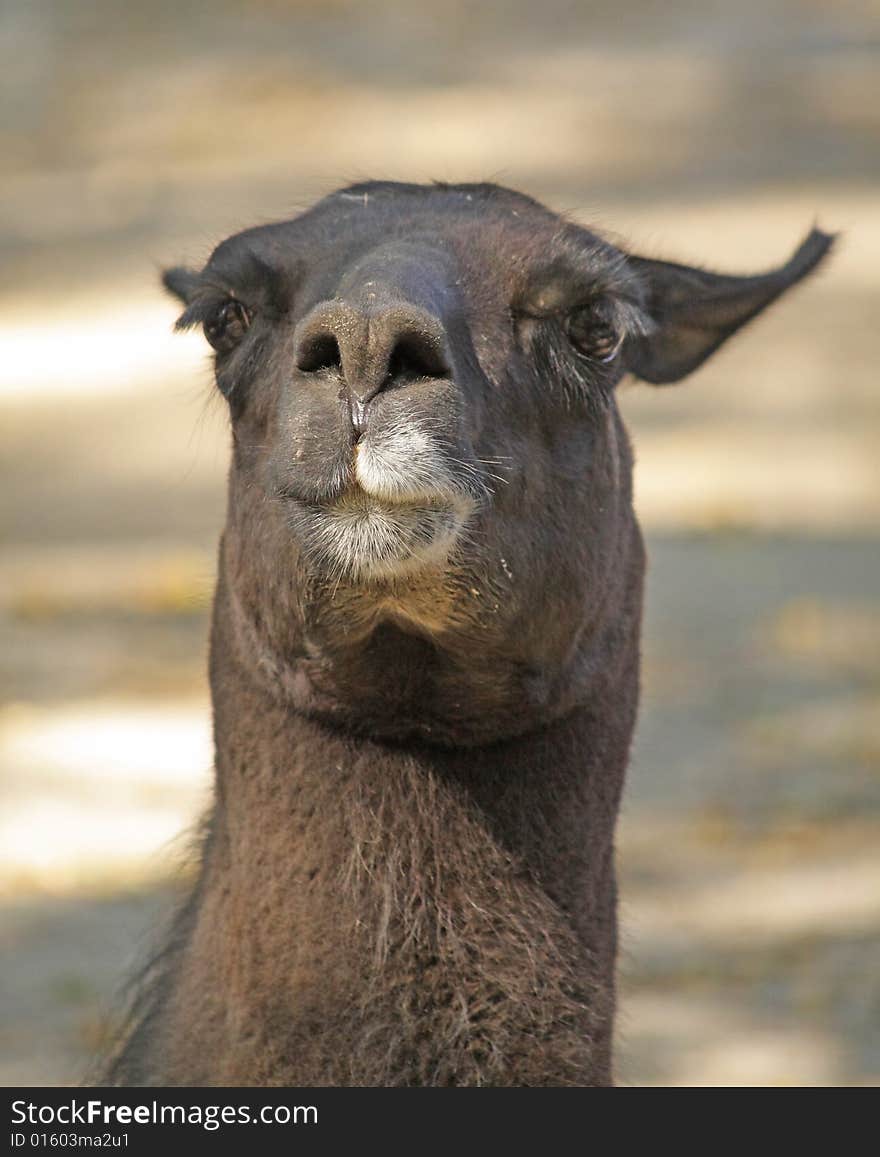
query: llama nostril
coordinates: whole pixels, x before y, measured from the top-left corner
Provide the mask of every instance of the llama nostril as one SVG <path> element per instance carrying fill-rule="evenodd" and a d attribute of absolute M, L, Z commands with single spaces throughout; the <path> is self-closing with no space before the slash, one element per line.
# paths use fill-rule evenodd
<path fill-rule="evenodd" d="M 296 365 L 302 372 L 317 372 L 327 369 L 341 369 L 341 355 L 338 341 L 335 334 L 326 332 L 317 334 L 311 338 L 301 343 L 296 355 Z"/>
<path fill-rule="evenodd" d="M 439 343 L 433 335 L 414 331 L 402 334 L 398 337 L 390 355 L 388 362 L 386 381 L 390 382 L 400 378 L 448 377 L 450 372 Z"/>
<path fill-rule="evenodd" d="M 295 335 L 294 360 L 299 372 L 339 380 L 349 395 L 353 426 L 362 432 L 366 417 L 364 406 L 388 386 L 432 378 L 447 378 L 452 376 L 446 355 L 445 331 L 439 318 L 411 304 L 391 299 L 380 306 L 374 303 L 370 308 L 336 300 L 320 304 L 300 322 Z"/>

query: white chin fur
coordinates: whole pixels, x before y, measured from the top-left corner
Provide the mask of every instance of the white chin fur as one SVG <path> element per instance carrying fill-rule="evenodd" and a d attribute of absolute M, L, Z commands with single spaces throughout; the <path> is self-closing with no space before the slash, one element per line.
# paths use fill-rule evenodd
<path fill-rule="evenodd" d="M 313 510 L 304 527 L 307 548 L 334 574 L 359 581 L 401 577 L 427 566 L 443 564 L 457 539 L 470 512 L 470 503 L 460 499 L 454 504 L 435 505 L 428 502 L 390 503 L 366 493 L 347 496 L 335 504 Z"/>

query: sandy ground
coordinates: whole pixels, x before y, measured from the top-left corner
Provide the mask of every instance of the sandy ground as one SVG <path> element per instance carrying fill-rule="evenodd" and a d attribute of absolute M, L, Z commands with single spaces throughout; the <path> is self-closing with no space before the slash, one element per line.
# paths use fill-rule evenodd
<path fill-rule="evenodd" d="M 443 19 L 420 5 L 324 3 L 237 2 L 137 4 L 122 22 L 110 1 L 66 7 L 36 0 L 6 6 L 0 20 L 0 79 L 17 113 L 0 127 L 4 171 L 0 340 L 0 949 L 0 1083 L 76 1082 L 112 1024 L 113 993 L 175 900 L 181 847 L 205 800 L 211 759 L 204 659 L 215 540 L 222 518 L 227 434 L 222 406 L 211 395 L 201 339 L 170 335 L 175 310 L 154 287 L 158 263 L 203 255 L 230 229 L 282 214 L 336 183 L 371 172 L 408 178 L 495 178 L 532 192 L 651 253 L 749 271 L 782 260 L 815 218 L 844 234 L 833 263 L 678 389 L 625 388 L 621 399 L 638 450 L 637 497 L 651 556 L 646 618 L 644 698 L 620 837 L 623 933 L 619 1068 L 628 1084 L 880 1084 L 880 535 L 880 393 L 875 366 L 880 257 L 879 17 L 871 4 L 772 3 L 644 5 L 511 4 L 508 21 L 452 4 Z"/>

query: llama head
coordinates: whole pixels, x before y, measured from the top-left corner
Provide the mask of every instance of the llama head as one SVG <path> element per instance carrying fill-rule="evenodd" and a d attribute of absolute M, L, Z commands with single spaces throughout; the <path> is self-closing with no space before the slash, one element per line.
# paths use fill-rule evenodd
<path fill-rule="evenodd" d="M 294 567 L 312 588 L 358 590 L 369 605 L 405 607 L 408 592 L 420 591 L 421 618 L 444 606 L 484 622 L 551 601 L 564 634 L 579 629 L 586 605 L 600 601 L 613 573 L 619 539 L 632 531 L 630 454 L 615 402 L 615 386 L 627 372 L 654 384 L 677 381 L 700 365 L 724 340 L 817 265 L 831 239 L 815 230 L 786 265 L 760 277 L 732 277 L 634 256 L 519 194 L 492 185 L 428 186 L 369 183 L 336 192 L 294 220 L 249 229 L 220 244 L 201 273 L 173 268 L 164 283 L 186 303 L 179 327 L 201 325 L 216 354 L 216 381 L 230 408 L 234 446 L 230 515 L 276 576 Z"/>

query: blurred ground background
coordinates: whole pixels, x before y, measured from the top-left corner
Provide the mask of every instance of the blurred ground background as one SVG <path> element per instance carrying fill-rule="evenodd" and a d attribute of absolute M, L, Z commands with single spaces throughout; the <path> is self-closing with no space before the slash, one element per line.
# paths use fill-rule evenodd
<path fill-rule="evenodd" d="M 880 770 L 880 392 L 876 367 L 880 266 L 880 8 L 874 0 L 694 0 L 469 4 L 346 0 L 137 0 L 7 0 L 0 8 L 0 456 L 0 697 L 0 1083 L 75 1083 L 106 1029 L 114 989 L 172 899 L 176 838 L 199 814 L 210 766 L 204 657 L 215 540 L 222 519 L 226 437 L 222 407 L 211 400 L 205 354 L 198 336 L 171 337 L 175 308 L 156 288 L 162 262 L 202 259 L 231 230 L 292 212 L 339 183 L 371 175 L 409 179 L 493 179 L 521 188 L 654 254 L 750 272 L 782 260 L 814 220 L 845 235 L 831 264 L 677 389 L 627 388 L 623 402 L 638 449 L 638 504 L 651 547 L 643 706 L 621 835 L 623 926 L 620 1075 L 629 1084 L 880 1084 Z"/>

